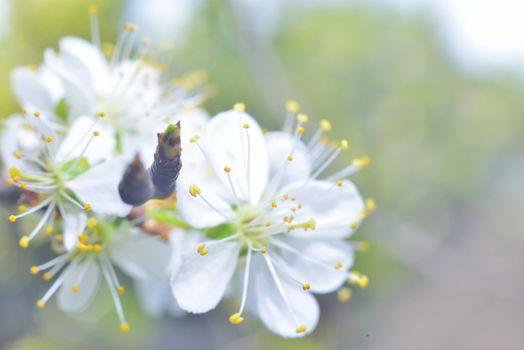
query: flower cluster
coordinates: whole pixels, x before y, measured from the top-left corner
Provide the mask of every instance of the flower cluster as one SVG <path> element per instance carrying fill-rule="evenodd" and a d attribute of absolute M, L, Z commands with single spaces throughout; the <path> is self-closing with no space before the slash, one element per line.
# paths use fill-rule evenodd
<path fill-rule="evenodd" d="M 38 235 L 49 240 L 57 257 L 31 268 L 29 272 L 53 283 L 35 304 L 42 309 L 57 292 L 57 306 L 68 313 L 86 309 L 104 281 L 112 297 L 122 333 L 130 330 L 120 298 L 125 289 L 118 276 L 122 273 L 132 279 L 142 305 L 153 315 L 160 315 L 166 311 L 204 313 L 216 307 L 223 298 L 240 300 L 238 308 L 229 318 L 231 324 L 241 324 L 248 310 L 272 331 L 284 337 L 302 336 L 314 330 L 319 318 L 319 308 L 314 295 L 337 291 L 340 301 L 347 301 L 351 296 L 349 285 L 368 286 L 368 277 L 352 269 L 356 250 L 366 250 L 366 243 L 347 240 L 376 207 L 372 199 L 364 200 L 348 177 L 371 162 L 367 156 L 355 159 L 347 167 L 329 176 L 324 175 L 342 153 L 349 150 L 349 142 L 329 140 L 330 122 L 323 119 L 308 142 L 303 138 L 309 119 L 292 100 L 288 102 L 283 130 L 264 133 L 255 119 L 245 112 L 245 104 L 237 103 L 233 109 L 211 118 L 198 106 L 205 96 L 199 73 L 180 78 L 168 77 L 166 66 L 155 61 L 147 44 L 138 40 L 135 26 L 127 24 L 114 46 L 102 51 L 97 26 L 93 26 L 92 43 L 71 36 L 59 41 L 59 50 L 46 49 L 43 64 L 36 68 L 16 68 L 12 75 L 12 87 L 23 110 L 6 120 L 1 138 L 1 155 L 8 184 L 19 193 L 17 211 L 7 216 L 8 220 L 16 224 L 32 214 L 38 217 L 35 225 L 19 238 L 19 246 L 27 249 Z M 92 21 L 97 22 L 96 8 L 92 10 Z"/>

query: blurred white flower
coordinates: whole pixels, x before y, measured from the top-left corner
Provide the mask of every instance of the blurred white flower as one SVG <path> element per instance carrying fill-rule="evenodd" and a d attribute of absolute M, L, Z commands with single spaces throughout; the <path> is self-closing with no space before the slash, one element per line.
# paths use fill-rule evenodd
<path fill-rule="evenodd" d="M 357 227 L 360 221 L 371 208 L 367 208 L 355 186 L 347 180 L 327 181 L 317 179 L 323 171 L 347 146 L 344 140 L 326 157 L 315 163 L 315 147 L 309 148 L 301 140 L 307 117 L 301 114 L 297 116 L 298 123 L 293 134 L 285 132 L 272 132 L 264 135 L 256 121 L 244 112 L 244 104 L 237 104 L 234 110 L 219 114 L 209 122 L 200 136 L 193 137 L 193 147 L 200 151 L 201 156 L 186 161 L 178 183 L 178 208 L 182 217 L 194 227 L 202 229 L 211 240 L 191 245 L 184 256 L 180 270 L 172 276 L 173 293 L 181 307 L 189 312 L 202 313 L 213 309 L 223 297 L 236 271 L 243 272 L 240 309 L 229 318 L 232 324 L 242 323 L 244 310 L 247 305 L 265 324 L 271 331 L 286 337 L 297 337 L 311 332 L 317 324 L 319 313 L 317 302 L 310 292 L 327 293 L 336 290 L 348 279 L 363 286 L 367 285 L 367 277 L 347 271 L 353 264 L 354 246 L 344 241 Z"/>
<path fill-rule="evenodd" d="M 71 250 L 78 235 L 84 229 L 87 218 L 86 211 L 92 210 L 100 214 L 124 215 L 131 209 L 120 200 L 117 185 L 126 163 L 124 159 L 118 158 L 106 161 L 113 153 L 115 140 L 106 127 L 97 124 L 96 120 L 86 117 L 77 118 L 62 140 L 47 121 L 45 113 L 36 112 L 32 115 L 14 117 L 11 121 L 12 127 L 8 127 L 2 135 L 3 154 L 11 176 L 8 180 L 9 185 L 16 186 L 25 191 L 24 199 L 30 206 L 20 205 L 20 214 L 8 216 L 11 223 L 44 209 L 44 214 L 31 232 L 20 239 L 20 246 L 26 248 L 31 240 L 42 230 L 52 231 L 57 209 L 63 221 L 63 237 L 66 248 Z M 25 144 L 27 140 L 31 140 L 29 145 Z"/>
<path fill-rule="evenodd" d="M 89 229 L 78 237 L 78 240 L 73 249 L 43 264 L 31 267 L 31 273 L 36 274 L 44 272 L 43 276 L 44 280 L 50 280 L 56 276 L 55 280 L 48 290 L 36 304 L 38 308 L 43 308 L 53 295 L 58 291 L 57 302 L 59 309 L 68 312 L 80 312 L 87 308 L 97 294 L 102 278 L 108 287 L 113 300 L 115 309 L 120 322 L 120 330 L 126 334 L 130 328 L 125 316 L 120 297 L 125 291 L 118 278 L 114 265 L 134 280 L 146 283 L 151 280 L 158 280 L 167 274 L 171 252 L 170 245 L 159 237 L 146 234 L 136 228 L 124 223 L 120 227 L 114 228 L 114 224 L 109 222 L 98 222 L 95 218 L 90 218 L 88 224 Z"/>

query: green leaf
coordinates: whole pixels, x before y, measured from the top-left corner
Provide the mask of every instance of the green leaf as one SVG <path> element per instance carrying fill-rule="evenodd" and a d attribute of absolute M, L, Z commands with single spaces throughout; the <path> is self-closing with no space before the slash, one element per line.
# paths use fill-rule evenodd
<path fill-rule="evenodd" d="M 66 122 L 67 122 L 68 116 L 69 111 L 67 103 L 65 99 L 66 98 L 63 98 L 56 104 L 55 109 L 55 114 L 59 117 L 61 121 Z"/>
<path fill-rule="evenodd" d="M 236 225 L 232 223 L 225 223 L 217 226 L 206 229 L 205 232 L 206 236 L 207 236 L 212 239 L 221 239 L 226 238 L 238 232 L 238 229 Z"/>
<path fill-rule="evenodd" d="M 68 161 L 61 165 L 60 170 L 62 172 L 67 172 L 68 174 L 69 179 L 72 179 L 88 170 L 90 167 L 90 165 L 86 157 L 82 157 L 80 158 L 75 158 Z"/>
<path fill-rule="evenodd" d="M 174 211 L 170 210 L 159 210 L 148 213 L 149 217 L 154 220 L 159 222 L 188 230 L 193 228 L 189 224 L 179 217 Z"/>

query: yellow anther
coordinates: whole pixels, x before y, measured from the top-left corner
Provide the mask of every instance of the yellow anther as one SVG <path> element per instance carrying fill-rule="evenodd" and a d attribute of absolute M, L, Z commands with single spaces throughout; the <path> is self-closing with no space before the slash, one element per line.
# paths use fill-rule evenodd
<path fill-rule="evenodd" d="M 130 23 L 125 23 L 123 28 L 124 28 L 125 31 L 130 32 L 134 32 L 138 29 L 137 28 L 134 24 Z"/>
<path fill-rule="evenodd" d="M 17 217 L 14 215 L 10 215 L 8 219 L 9 219 L 9 221 L 14 223 L 15 221 L 16 223 Z"/>
<path fill-rule="evenodd" d="M 45 302 L 42 300 L 38 300 L 36 303 L 36 307 L 40 309 L 46 308 L 45 307 Z"/>
<path fill-rule="evenodd" d="M 79 286 L 77 284 L 73 284 L 71 287 L 71 291 L 74 293 L 77 293 L 79 290 Z"/>
<path fill-rule="evenodd" d="M 285 105 L 286 109 L 290 112 L 296 113 L 298 112 L 300 108 L 299 103 L 293 100 L 288 100 Z"/>
<path fill-rule="evenodd" d="M 190 139 L 190 143 L 196 143 L 200 138 L 200 136 L 198 135 L 196 135 Z"/>
<path fill-rule="evenodd" d="M 240 112 L 244 112 L 245 110 L 245 104 L 243 103 L 235 103 L 233 108 L 235 108 L 233 109 Z"/>
<path fill-rule="evenodd" d="M 289 199 L 289 195 L 287 194 L 285 194 L 281 197 L 285 200 L 288 200 Z"/>
<path fill-rule="evenodd" d="M 350 300 L 352 296 L 352 290 L 349 288 L 343 288 L 339 290 L 337 295 L 340 302 L 346 302 Z"/>
<path fill-rule="evenodd" d="M 40 269 L 36 266 L 32 266 L 30 269 L 31 274 L 36 275 L 40 272 Z"/>
<path fill-rule="evenodd" d="M 303 127 L 299 127 L 297 130 L 299 134 L 303 134 L 305 132 L 305 128 Z"/>
<path fill-rule="evenodd" d="M 77 243 L 76 245 L 76 249 L 81 252 L 86 252 L 88 250 L 87 246 L 83 243 Z"/>
<path fill-rule="evenodd" d="M 310 283 L 305 283 L 302 285 L 302 289 L 305 291 L 309 290 L 311 288 Z"/>
<path fill-rule="evenodd" d="M 340 145 L 343 151 L 349 151 L 349 144 L 347 140 L 344 139 L 340 141 Z"/>
<path fill-rule="evenodd" d="M 353 222 L 350 226 L 352 230 L 353 228 L 353 230 L 357 228 L 358 226 L 358 222 L 354 221 L 356 222 Z"/>
<path fill-rule="evenodd" d="M 240 313 L 234 313 L 236 314 L 232 314 L 229 318 L 229 322 L 232 324 L 237 325 L 243 322 L 244 320 Z"/>
<path fill-rule="evenodd" d="M 29 245 L 29 237 L 27 236 L 22 236 L 19 241 L 19 243 L 20 247 L 25 248 L 27 248 Z"/>
<path fill-rule="evenodd" d="M 340 179 L 336 181 L 338 187 L 342 187 L 344 183 L 345 182 L 341 179 Z"/>
<path fill-rule="evenodd" d="M 367 275 L 362 275 L 359 280 L 358 283 L 359 287 L 361 288 L 365 288 L 367 287 L 369 283 L 369 279 Z"/>
<path fill-rule="evenodd" d="M 98 4 L 91 4 L 90 6 L 89 4 L 88 10 L 91 15 L 95 15 L 98 14 L 99 10 L 99 8 Z"/>
<path fill-rule="evenodd" d="M 273 208 L 277 208 L 277 202 L 276 201 L 272 201 L 271 205 L 272 207 Z"/>
<path fill-rule="evenodd" d="M 303 333 L 307 330 L 307 327 L 304 325 L 301 326 L 296 329 L 296 333 L 298 334 Z"/>
<path fill-rule="evenodd" d="M 120 285 L 120 286 L 117 287 L 117 290 L 120 295 L 123 295 L 125 292 L 125 287 Z"/>
<path fill-rule="evenodd" d="M 92 217 L 88 219 L 86 225 L 88 228 L 92 230 L 96 228 L 98 224 L 98 220 L 96 218 Z"/>
<path fill-rule="evenodd" d="M 247 123 L 245 123 L 245 125 L 244 123 L 242 127 L 245 129 L 249 129 L 250 125 Z"/>
<path fill-rule="evenodd" d="M 92 207 L 90 203 L 85 203 L 84 206 L 84 210 L 87 211 L 91 211 Z"/>
<path fill-rule="evenodd" d="M 231 172 L 231 168 L 227 166 L 226 167 L 225 165 L 224 170 L 226 173 L 230 173 Z"/>
<path fill-rule="evenodd" d="M 38 112 L 34 112 L 34 115 L 36 118 L 40 117 L 41 113 L 37 111 Z"/>
<path fill-rule="evenodd" d="M 43 280 L 46 281 L 50 281 L 53 277 L 52 273 L 50 272 L 45 272 L 42 276 Z"/>
<path fill-rule="evenodd" d="M 88 244 L 87 247 L 87 251 L 92 251 L 94 248 L 93 244 Z"/>
<path fill-rule="evenodd" d="M 297 120 L 302 123 L 307 123 L 309 121 L 309 117 L 305 114 L 301 113 L 299 113 L 296 117 Z"/>
<path fill-rule="evenodd" d="M 93 135 L 94 137 L 98 137 L 100 134 L 100 132 L 98 131 L 93 131 Z"/>
<path fill-rule="evenodd" d="M 335 269 L 339 270 L 339 269 L 343 268 L 343 264 L 340 262 L 338 262 L 337 264 L 336 262 Z"/>
<path fill-rule="evenodd" d="M 371 160 L 369 156 L 364 156 L 360 158 L 356 158 L 352 160 L 352 165 L 356 166 L 357 167 L 363 167 L 368 166 L 371 162 Z"/>
<path fill-rule="evenodd" d="M 362 252 L 366 252 L 369 251 L 370 247 L 369 243 L 367 242 L 360 242 L 360 243 L 357 248 L 358 250 Z"/>
<path fill-rule="evenodd" d="M 319 124 L 322 131 L 326 132 L 330 132 L 332 130 L 332 126 L 329 120 L 325 119 L 321 119 Z"/>
<path fill-rule="evenodd" d="M 84 234 L 80 234 L 78 237 L 79 242 L 84 244 L 88 242 L 90 238 L 88 234 L 82 233 Z"/>
<path fill-rule="evenodd" d="M 18 151 L 16 151 L 12 154 L 18 159 L 21 159 L 22 157 L 22 153 Z"/>
<path fill-rule="evenodd" d="M 21 182 L 19 185 L 20 188 L 22 189 L 26 189 L 27 185 L 25 182 Z"/>
<path fill-rule="evenodd" d="M 101 250 L 101 245 L 97 243 L 93 245 L 93 248 L 96 253 L 99 253 Z"/>
<path fill-rule="evenodd" d="M 366 211 L 364 210 L 360 210 L 358 213 L 359 218 L 361 219 L 365 219 L 367 215 Z"/>
<path fill-rule="evenodd" d="M 20 205 L 19 204 L 18 209 L 20 212 L 25 212 L 27 209 L 28 208 L 24 205 Z"/>
<path fill-rule="evenodd" d="M 205 256 L 209 251 L 205 244 L 202 244 L 197 247 L 197 251 L 201 256 Z"/>
<path fill-rule="evenodd" d="M 99 118 L 101 118 L 105 117 L 105 112 L 100 111 L 96 113 Z"/>
<path fill-rule="evenodd" d="M 63 240 L 63 236 L 60 234 L 56 234 L 54 237 L 55 240 L 59 242 L 61 242 Z"/>
<path fill-rule="evenodd" d="M 119 328 L 121 333 L 125 333 L 124 334 L 129 332 L 130 330 L 130 325 L 127 323 L 122 323 Z"/>
<path fill-rule="evenodd" d="M 373 199 L 369 198 L 367 198 L 365 202 L 366 204 L 366 208 L 367 214 L 370 214 L 376 210 L 376 203 Z"/>
<path fill-rule="evenodd" d="M 293 161 L 293 156 L 292 155 L 288 155 L 287 160 L 289 161 Z"/>
<path fill-rule="evenodd" d="M 196 185 L 191 185 L 189 188 L 189 192 L 192 197 L 196 197 L 201 194 L 201 189 Z"/>
<path fill-rule="evenodd" d="M 23 108 L 22 108 L 20 112 L 24 117 L 27 113 L 27 109 Z"/>
<path fill-rule="evenodd" d="M 265 246 L 264 245 L 261 249 L 261 253 L 264 254 L 268 253 L 267 252 L 267 247 Z"/>
<path fill-rule="evenodd" d="M 6 182 L 7 186 L 11 187 L 14 186 L 15 182 L 12 178 L 10 178 L 6 180 Z"/>

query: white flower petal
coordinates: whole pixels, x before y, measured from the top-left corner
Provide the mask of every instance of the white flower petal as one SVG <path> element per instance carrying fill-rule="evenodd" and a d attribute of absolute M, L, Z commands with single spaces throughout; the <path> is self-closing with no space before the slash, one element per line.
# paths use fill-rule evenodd
<path fill-rule="evenodd" d="M 282 278 L 282 274 L 279 275 L 283 290 L 290 304 L 287 304 L 278 289 L 276 284 L 267 267 L 259 266 L 263 263 L 256 263 L 260 268 L 255 276 L 256 310 L 259 317 L 269 330 L 281 336 L 288 338 L 294 338 L 303 336 L 312 332 L 316 327 L 319 317 L 319 309 L 317 301 L 310 293 L 303 291 L 301 287 Z M 299 326 L 306 326 L 306 331 L 302 333 L 295 332 Z"/>
<path fill-rule="evenodd" d="M 85 117 L 76 118 L 59 147 L 55 158 L 57 162 L 62 162 L 82 156 L 86 158 L 91 165 L 111 157 L 115 148 L 115 137 L 112 128 L 99 123 L 95 124 L 97 122 L 95 118 Z M 93 131 L 99 131 L 99 136 L 95 137 L 91 136 Z M 89 144 L 86 149 L 88 142 Z"/>
<path fill-rule="evenodd" d="M 100 269 L 97 263 L 94 259 L 87 259 L 81 262 L 74 262 L 70 264 L 64 272 L 65 278 L 62 286 L 57 296 L 57 304 L 60 309 L 67 312 L 79 312 L 85 310 L 89 305 L 96 295 L 101 281 Z M 77 285 L 78 289 L 75 293 L 72 289 L 73 285 Z"/>
<path fill-rule="evenodd" d="M 188 250 L 184 256 L 183 263 L 178 273 L 173 275 L 171 282 L 174 295 L 180 307 L 188 312 L 197 313 L 204 313 L 216 307 L 222 298 L 237 265 L 238 257 L 240 250 L 240 244 L 226 242 L 210 245 L 208 254 L 204 256 L 199 255 L 196 250 L 196 246 Z"/>
<path fill-rule="evenodd" d="M 54 108 L 53 97 L 41 80 L 37 72 L 27 67 L 16 67 L 11 74 L 11 83 L 14 93 L 21 105 L 26 106 L 30 106 L 41 111 L 52 111 Z"/>
<path fill-rule="evenodd" d="M 29 170 L 24 166 L 28 164 L 22 160 L 18 159 L 14 156 L 14 152 L 20 152 L 23 154 L 28 154 L 33 152 L 40 148 L 42 144 L 35 132 L 23 126 L 28 122 L 23 117 L 16 115 L 6 119 L 0 138 L 0 155 L 4 164 L 4 168 L 16 167 L 24 171 Z"/>
<path fill-rule="evenodd" d="M 97 91 L 105 91 L 110 88 L 108 83 L 109 73 L 107 62 L 100 50 L 89 42 L 83 39 L 76 37 L 66 37 L 61 39 L 59 44 L 61 56 L 67 67 L 73 73 L 82 77 L 82 81 L 88 84 Z"/>
<path fill-rule="evenodd" d="M 290 185 L 283 189 L 283 192 L 296 197 L 296 203 L 302 204 L 302 209 L 295 211 L 295 222 L 299 223 L 305 222 L 313 218 L 316 222 L 316 230 L 312 230 L 305 232 L 297 230 L 291 234 L 298 237 L 307 238 L 329 237 L 334 238 L 348 237 L 352 232 L 351 224 L 360 221 L 359 212 L 365 208 L 364 202 L 357 189 L 353 183 L 349 181 L 344 181 L 341 187 L 335 183 L 324 181 L 312 180 L 306 184 L 298 183 Z"/>
<path fill-rule="evenodd" d="M 288 133 L 282 132 L 271 132 L 265 135 L 268 149 L 271 168 L 271 177 L 278 176 L 280 187 L 293 182 L 305 182 L 311 174 L 311 167 L 309 155 L 307 148 L 301 141 L 297 141 L 293 136 Z M 290 155 L 292 156 L 292 161 L 287 160 Z"/>
<path fill-rule="evenodd" d="M 172 295 L 169 280 L 167 279 L 139 280 L 134 280 L 134 284 L 136 293 L 141 306 L 150 316 L 157 318 L 162 317 L 167 310 L 170 314 L 172 310 L 179 313 L 184 313 L 178 307 Z"/>
<path fill-rule="evenodd" d="M 114 159 L 93 167 L 84 173 L 67 183 L 67 188 L 71 189 L 80 200 L 84 203 L 88 203 L 92 206 L 92 210 L 98 213 L 124 216 L 128 214 L 132 207 L 124 203 L 121 199 L 118 190 L 118 184 L 124 172 L 129 160 L 123 157 L 119 157 Z"/>
<path fill-rule="evenodd" d="M 169 244 L 163 241 L 158 237 L 134 231 L 132 233 L 124 232 L 119 232 L 119 236 L 115 238 L 112 244 L 110 255 L 113 262 L 120 267 L 120 269 L 133 278 L 139 279 L 166 278 L 171 256 L 171 248 Z"/>
<path fill-rule="evenodd" d="M 58 204 L 58 207 L 63 219 L 63 229 L 64 247 L 68 250 L 72 250 L 75 246 L 78 241 L 78 237 L 83 231 L 85 227 L 87 221 L 87 217 L 86 213 L 82 210 L 70 204 L 64 203 L 66 204 Z"/>
<path fill-rule="evenodd" d="M 251 203 L 256 203 L 262 195 L 268 181 L 269 173 L 269 161 L 267 149 L 263 133 L 259 125 L 252 117 L 245 113 L 233 110 L 221 113 L 210 120 L 201 139 L 208 156 L 216 175 L 226 187 L 230 187 L 227 176 L 223 169 L 225 165 L 232 169 L 230 174 L 238 195 L 243 199 L 248 199 L 247 183 L 249 176 Z M 244 124 L 250 127 L 247 129 L 243 128 Z M 248 162 L 250 162 L 250 168 L 248 173 Z M 250 155 L 247 154 L 250 147 Z"/>
<path fill-rule="evenodd" d="M 347 270 L 352 267 L 354 260 L 353 250 L 347 243 L 340 240 L 311 240 L 295 238 L 286 238 L 281 240 L 301 253 L 299 254 L 288 252 L 282 255 L 282 260 L 292 276 L 299 281 L 303 283 L 309 283 L 311 287 L 311 291 L 315 293 L 329 293 L 338 289 L 347 279 Z M 335 269 L 335 265 L 339 263 L 343 265 L 343 269 Z"/>

